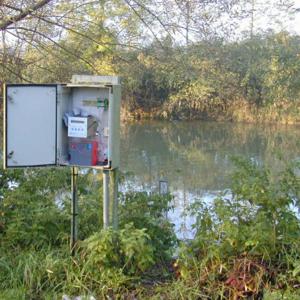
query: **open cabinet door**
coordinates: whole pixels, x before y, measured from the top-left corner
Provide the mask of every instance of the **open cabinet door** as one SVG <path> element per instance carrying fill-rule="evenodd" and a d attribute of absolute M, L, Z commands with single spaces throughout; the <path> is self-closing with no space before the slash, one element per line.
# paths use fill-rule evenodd
<path fill-rule="evenodd" d="M 4 86 L 4 167 L 7 168 L 38 166 L 56 165 L 56 133 L 57 97 L 57 85 L 22 85 L 12 84 Z"/>

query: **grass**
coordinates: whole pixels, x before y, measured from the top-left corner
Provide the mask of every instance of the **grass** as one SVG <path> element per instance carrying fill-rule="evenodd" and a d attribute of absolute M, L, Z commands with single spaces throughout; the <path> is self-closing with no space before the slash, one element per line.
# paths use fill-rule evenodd
<path fill-rule="evenodd" d="M 81 220 L 81 226 L 89 225 L 77 246 L 75 256 L 70 256 L 65 222 L 68 218 L 69 210 L 68 199 L 65 199 L 60 208 L 51 204 L 54 198 L 50 192 L 52 185 L 56 190 L 60 183 L 64 187 L 63 174 L 49 173 L 45 195 L 36 183 L 43 171 L 35 170 L 31 173 L 15 174 L 19 179 L 20 185 L 15 189 L 2 191 L 1 205 L 0 284 L 0 299 L 62 299 L 63 295 L 78 296 L 93 296 L 97 299 L 228 299 L 232 300 L 243 299 L 299 299 L 300 275 L 300 223 L 290 205 L 299 206 L 300 182 L 297 175 L 298 165 L 287 163 L 285 170 L 275 175 L 268 170 L 246 161 L 236 160 L 238 167 L 232 177 L 231 197 L 218 197 L 209 205 L 199 202 L 190 207 L 190 213 L 195 215 L 197 222 L 193 225 L 197 233 L 194 239 L 188 243 L 182 242 L 178 245 L 172 225 L 164 217 L 167 210 L 172 209 L 172 196 L 150 195 L 130 192 L 123 196 L 120 205 L 120 231 L 111 229 L 99 231 L 99 223 L 95 226 L 90 225 L 98 219 L 98 215 L 87 211 L 101 210 L 99 203 L 92 197 L 94 188 L 99 189 L 98 185 L 89 184 L 88 192 L 84 189 L 87 185 L 86 178 L 79 179 L 80 207 L 83 208 L 88 197 L 89 205 Z M 50 239 L 38 238 L 40 233 L 48 235 Z M 174 259 L 172 255 L 177 246 L 178 258 Z M 28 214 L 26 206 L 30 206 L 32 215 Z M 14 173 L 6 177 L 11 180 Z M 22 202 L 22 198 L 27 199 L 27 203 Z M 58 226 L 50 226 L 54 222 Z"/>

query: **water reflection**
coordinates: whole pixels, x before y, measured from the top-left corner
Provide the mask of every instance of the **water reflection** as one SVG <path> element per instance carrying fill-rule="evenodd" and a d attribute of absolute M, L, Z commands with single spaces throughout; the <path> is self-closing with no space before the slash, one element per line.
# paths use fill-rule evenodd
<path fill-rule="evenodd" d="M 207 122 L 154 122 L 127 124 L 122 127 L 121 138 L 121 170 L 127 173 L 126 179 L 122 187 L 123 190 L 133 189 L 151 192 L 158 190 L 159 179 L 168 179 L 170 191 L 175 195 L 175 212 L 169 216 L 175 223 L 180 237 L 190 237 L 193 220 L 187 216 L 181 216 L 189 204 L 197 198 L 207 202 L 219 192 L 229 187 L 230 181 L 230 175 L 233 167 L 231 156 L 242 156 L 250 159 L 259 164 L 265 163 L 276 169 L 280 168 L 281 162 L 275 159 L 275 155 L 282 154 L 284 158 L 291 159 L 300 157 L 300 127 L 294 126 L 255 125 Z"/>

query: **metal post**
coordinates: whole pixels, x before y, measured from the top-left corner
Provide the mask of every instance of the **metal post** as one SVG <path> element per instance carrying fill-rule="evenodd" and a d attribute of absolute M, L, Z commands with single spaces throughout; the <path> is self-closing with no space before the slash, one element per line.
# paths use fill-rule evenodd
<path fill-rule="evenodd" d="M 78 218 L 77 220 L 78 212 L 78 207 L 77 190 L 77 186 L 78 170 L 76 167 L 72 167 L 71 172 L 72 170 L 71 181 L 72 198 L 71 207 L 71 239 L 70 241 L 71 255 L 74 255 L 75 251 L 75 246 L 78 239 Z"/>
<path fill-rule="evenodd" d="M 118 168 L 116 168 L 110 171 L 110 193 L 111 197 L 110 206 L 110 223 L 115 230 L 119 229 L 118 228 Z"/>
<path fill-rule="evenodd" d="M 110 224 L 109 223 L 109 171 L 107 170 L 103 170 L 103 227 L 104 229 L 108 228 Z"/>

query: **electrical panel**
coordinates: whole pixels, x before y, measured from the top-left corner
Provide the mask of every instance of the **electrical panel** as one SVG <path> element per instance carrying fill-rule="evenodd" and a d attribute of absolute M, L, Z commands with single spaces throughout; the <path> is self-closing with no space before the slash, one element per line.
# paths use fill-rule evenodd
<path fill-rule="evenodd" d="M 83 166 L 112 169 L 119 166 L 120 114 L 121 87 L 119 77 L 109 76 L 74 75 L 70 84 L 53 84 L 43 85 L 9 84 L 5 86 L 4 121 L 4 167 L 11 167 L 42 166 L 47 165 Z M 39 141 L 34 138 L 39 136 Z M 42 144 L 40 140 L 45 140 Z"/>

